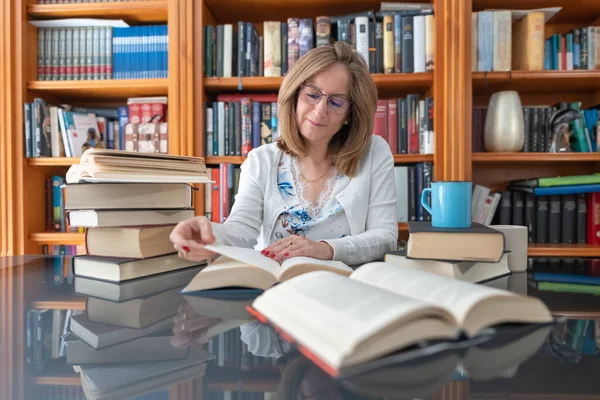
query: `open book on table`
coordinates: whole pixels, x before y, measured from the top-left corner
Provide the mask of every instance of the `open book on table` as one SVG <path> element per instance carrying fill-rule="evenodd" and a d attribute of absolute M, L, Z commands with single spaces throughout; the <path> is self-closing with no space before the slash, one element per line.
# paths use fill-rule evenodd
<path fill-rule="evenodd" d="M 348 277 L 326 271 L 317 271 L 303 274 L 273 287 L 261 294 L 247 310 L 260 321 L 272 325 L 283 339 L 297 346 L 299 350 L 330 375 L 336 377 L 342 376 L 354 367 L 380 359 L 399 351 L 406 350 L 425 342 L 453 341 L 458 342 L 489 334 L 494 326 L 509 323 L 551 323 L 554 319 L 545 304 L 536 298 L 520 295 L 507 291 L 452 279 L 412 268 L 403 268 L 379 262 L 362 265 Z"/>
<path fill-rule="evenodd" d="M 280 263 L 262 255 L 258 250 L 213 244 L 204 246 L 208 250 L 222 255 L 198 273 L 187 286 L 181 292 L 182 294 L 197 293 L 214 289 L 239 287 L 264 290 L 278 283 L 307 272 L 319 270 L 324 270 L 348 276 L 353 272 L 352 268 L 339 261 L 323 260 L 307 257 L 295 257 L 287 259 Z"/>

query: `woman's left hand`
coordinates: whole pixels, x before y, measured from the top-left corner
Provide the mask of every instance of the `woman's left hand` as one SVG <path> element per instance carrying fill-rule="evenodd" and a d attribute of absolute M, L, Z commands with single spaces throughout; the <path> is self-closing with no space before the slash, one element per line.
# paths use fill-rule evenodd
<path fill-rule="evenodd" d="M 334 252 L 332 247 L 327 242 L 316 242 L 301 236 L 293 235 L 281 239 L 271 244 L 261 251 L 262 254 L 274 260 L 279 262 L 285 259 L 300 256 L 305 256 L 319 259 L 328 260 L 333 259 Z"/>

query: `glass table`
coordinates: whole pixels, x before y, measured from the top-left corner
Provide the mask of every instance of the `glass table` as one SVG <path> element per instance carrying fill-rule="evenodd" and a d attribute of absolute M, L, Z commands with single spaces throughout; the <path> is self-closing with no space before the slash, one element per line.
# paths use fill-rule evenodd
<path fill-rule="evenodd" d="M 544 327 L 502 326 L 490 339 L 465 347 L 459 351 L 427 352 L 411 360 L 341 379 L 331 378 L 268 327 L 253 319 L 244 309 L 253 299 L 230 301 L 194 296 L 181 296 L 178 291 L 199 271 L 199 267 L 117 284 L 73 276 L 71 257 L 30 255 L 0 258 L 0 399 L 250 399 L 403 399 L 600 399 L 600 338 L 585 333 L 600 332 L 600 298 L 596 296 L 542 292 L 527 286 L 527 274 L 515 274 L 484 283 L 542 299 L 558 319 L 555 325 Z"/>

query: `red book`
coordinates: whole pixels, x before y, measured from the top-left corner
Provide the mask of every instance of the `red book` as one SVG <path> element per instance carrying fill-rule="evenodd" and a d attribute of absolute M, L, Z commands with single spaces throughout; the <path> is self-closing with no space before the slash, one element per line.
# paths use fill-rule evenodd
<path fill-rule="evenodd" d="M 600 195 L 599 191 L 594 193 L 588 193 L 587 198 L 587 243 L 594 245 L 600 245 Z"/>
<path fill-rule="evenodd" d="M 398 114 L 397 99 L 388 99 L 387 127 L 387 131 L 388 143 L 390 147 L 392 154 L 398 154 Z"/>
<path fill-rule="evenodd" d="M 388 142 L 387 116 L 387 100 L 378 100 L 377 105 L 373 130 L 372 134 L 380 136 Z"/>
<path fill-rule="evenodd" d="M 220 203 L 221 205 L 220 196 L 220 170 L 216 168 L 212 168 L 212 173 L 211 180 L 213 181 L 212 186 L 212 222 L 220 222 Z"/>

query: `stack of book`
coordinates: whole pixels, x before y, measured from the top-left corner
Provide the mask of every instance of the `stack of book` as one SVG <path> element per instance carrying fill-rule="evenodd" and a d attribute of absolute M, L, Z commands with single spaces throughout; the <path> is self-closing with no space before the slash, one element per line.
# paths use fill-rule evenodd
<path fill-rule="evenodd" d="M 179 259 L 169 238 L 170 233 L 177 223 L 194 216 L 192 188 L 187 182 L 207 183 L 205 164 L 201 158 L 183 157 L 109 150 L 89 149 L 82 157 L 79 165 L 72 166 L 67 175 L 66 208 L 70 226 L 87 228 L 85 236 L 86 255 L 74 259 L 74 274 L 114 282 L 119 282 L 193 266 L 199 263 Z"/>
<path fill-rule="evenodd" d="M 194 215 L 192 192 L 193 188 L 187 182 L 207 183 L 204 161 L 196 158 L 92 149 L 85 152 L 79 164 L 72 166 L 67 175 L 66 208 L 70 225 L 86 228 L 86 255 L 74 257 L 75 292 L 89 296 L 86 306 L 86 312 L 72 317 L 68 335 L 65 339 L 67 347 L 67 363 L 79 365 L 185 359 L 188 354 L 187 348 L 174 348 L 170 342 L 175 317 L 183 300 L 178 291 L 201 269 L 199 263 L 180 259 L 169 239 L 170 232 L 177 223 Z"/>
<path fill-rule="evenodd" d="M 482 282 L 510 274 L 507 259 L 508 254 L 504 251 L 504 238 L 503 233 L 482 224 L 473 221 L 470 228 L 440 228 L 432 227 L 431 222 L 408 221 L 409 233 L 409 239 L 405 248 L 394 252 L 385 253 L 384 262 L 402 267 L 419 269 L 460 280 L 476 283 Z"/>

